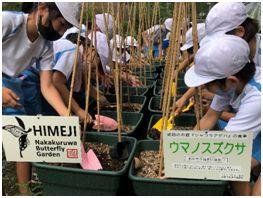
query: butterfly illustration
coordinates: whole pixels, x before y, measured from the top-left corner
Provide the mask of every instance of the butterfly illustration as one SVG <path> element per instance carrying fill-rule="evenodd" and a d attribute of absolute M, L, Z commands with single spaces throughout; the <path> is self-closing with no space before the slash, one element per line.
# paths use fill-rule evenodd
<path fill-rule="evenodd" d="M 20 126 L 10 125 L 3 126 L 3 130 L 5 130 L 11 133 L 14 137 L 19 138 L 19 145 L 20 153 L 20 157 L 23 158 L 22 151 L 24 151 L 30 143 L 28 138 L 27 137 L 28 133 L 32 131 L 31 130 L 29 127 L 29 130 L 26 131 L 25 128 L 25 126 L 23 122 L 20 118 L 16 117 L 15 117 L 19 125 Z"/>

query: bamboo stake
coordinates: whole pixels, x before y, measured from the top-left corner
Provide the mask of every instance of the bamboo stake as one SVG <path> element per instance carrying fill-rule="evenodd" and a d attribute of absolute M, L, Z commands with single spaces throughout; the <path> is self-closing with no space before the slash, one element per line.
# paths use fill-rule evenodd
<path fill-rule="evenodd" d="M 78 33 L 77 42 L 77 46 L 74 57 L 74 63 L 72 75 L 70 89 L 69 101 L 68 106 L 68 116 L 70 116 L 71 112 L 71 106 L 73 94 L 74 83 L 75 81 L 76 71 L 78 60 L 78 56 L 80 41 L 80 34 L 82 25 L 84 10 L 84 2 L 82 3 L 80 19 L 79 24 L 80 28 Z"/>
<path fill-rule="evenodd" d="M 88 60 L 88 58 L 85 53 L 84 61 L 85 59 L 85 81 L 86 89 L 85 87 L 86 92 L 85 105 L 85 115 L 84 126 L 84 130 L 83 128 L 84 133 L 86 132 L 87 122 L 87 116 L 89 108 L 89 103 L 90 91 L 91 81 L 90 83 L 91 77 L 91 61 L 92 55 L 91 53 L 90 60 Z M 87 54 L 88 46 L 88 14 L 87 14 L 86 24 L 86 28 L 85 37 L 86 35 L 85 44 L 85 50 Z M 85 134 L 83 134 L 82 138 L 82 142 L 85 143 Z M 86 2 L 86 9 L 88 12 L 88 5 Z M 90 44 L 90 48 L 92 47 L 92 43 L 91 41 Z M 88 69 L 86 69 L 86 65 L 88 65 Z M 92 35 L 90 36 L 92 37 Z M 92 38 L 91 39 L 92 42 Z M 92 54 L 92 51 L 91 52 Z"/>
<path fill-rule="evenodd" d="M 118 61 L 115 61 L 115 80 L 116 99 L 117 103 L 117 112 L 118 130 L 118 142 L 121 142 L 121 127 L 120 108 L 119 85 L 119 66 Z M 117 56 L 116 37 L 116 28 L 115 13 L 113 5 L 113 2 L 112 4 L 112 10 L 114 21 L 115 21 L 113 27 L 113 37 L 114 45 L 113 43 L 114 48 L 115 56 Z M 118 20 L 119 12 L 118 14 L 119 8 L 119 3 L 117 3 L 117 20 Z M 118 21 L 117 23 L 118 26 Z"/>
<path fill-rule="evenodd" d="M 166 84 L 171 85 L 165 90 L 165 94 L 164 103 L 165 110 L 163 113 L 164 117 L 162 127 L 162 133 L 164 133 L 164 128 L 166 131 L 167 127 L 167 123 L 169 116 L 169 110 L 171 98 L 171 87 L 173 80 L 173 76 L 176 68 L 177 71 L 178 66 L 177 64 L 177 68 L 175 64 L 177 62 L 176 59 L 178 59 L 179 39 L 180 35 L 179 33 L 181 20 L 180 19 L 182 3 L 175 3 L 174 12 L 173 23 L 173 27 L 172 36 L 176 30 L 175 37 L 172 38 L 172 46 L 176 46 L 175 53 L 169 53 L 169 54 L 172 59 L 172 64 L 170 65 L 170 69 L 171 71 L 169 76 L 168 74 L 168 83 Z M 159 177 L 161 177 L 161 175 L 163 167 L 163 137 L 161 134 L 160 139 L 160 146 L 159 150 L 160 156 Z M 169 48 L 169 50 L 173 49 L 174 50 L 173 48 Z M 176 28 L 175 25 L 175 21 L 176 23 Z M 174 38 L 175 38 L 175 41 L 173 41 Z"/>
<path fill-rule="evenodd" d="M 192 22 L 193 24 L 192 28 L 193 40 L 194 55 L 195 55 L 198 49 L 198 42 L 197 25 L 197 20 L 196 7 L 196 3 L 191 3 L 192 13 Z M 197 129 L 200 130 L 200 114 L 202 107 L 201 108 L 202 100 L 201 88 L 199 87 L 200 88 L 196 88 L 195 99 L 195 111 L 197 123 Z"/>

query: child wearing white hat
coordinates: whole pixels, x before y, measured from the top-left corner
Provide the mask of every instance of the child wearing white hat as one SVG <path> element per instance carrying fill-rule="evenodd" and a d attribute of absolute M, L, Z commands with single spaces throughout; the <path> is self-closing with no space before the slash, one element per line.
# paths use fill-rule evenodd
<path fill-rule="evenodd" d="M 215 5 L 209 12 L 206 18 L 206 35 L 200 44 L 201 45 L 215 37 L 225 34 L 230 34 L 238 36 L 246 40 L 249 44 L 251 53 L 250 54 L 250 59 L 253 59 L 254 63 L 255 63 L 256 67 L 261 67 L 261 36 L 262 35 L 258 34 L 259 30 L 258 22 L 254 19 L 250 18 L 247 13 L 246 8 L 244 4 L 239 2 L 220 2 Z"/>
<path fill-rule="evenodd" d="M 53 56 L 52 41 L 59 39 L 67 29 L 73 26 L 78 26 L 79 18 L 80 3 L 58 3 L 47 2 L 36 4 L 29 15 L 21 12 L 15 12 L 3 11 L 2 20 L 2 83 L 3 115 L 23 115 L 27 114 L 26 110 L 23 106 L 24 98 L 22 87 L 24 77 L 18 78 L 22 71 L 36 63 L 40 72 L 40 74 L 31 73 L 30 75 L 39 80 L 40 79 L 41 91 L 50 104 L 54 107 L 59 114 L 65 116 L 67 115 L 67 109 L 57 90 L 52 83 L 51 74 Z M 18 182 L 20 185 L 19 190 L 21 194 L 28 194 L 28 185 L 24 185 L 30 181 L 30 163 L 20 162 L 16 164 Z"/>
<path fill-rule="evenodd" d="M 62 39 L 54 42 L 54 52 L 53 73 L 52 78 L 54 84 L 60 93 L 65 103 L 68 104 L 69 96 L 69 91 L 71 79 L 74 63 L 75 54 L 77 46 L 76 47 L 78 33 L 78 29 L 73 28 L 64 34 Z M 103 71 L 101 61 L 99 56 L 92 48 L 84 49 L 85 43 L 85 30 L 81 33 L 78 59 L 78 63 L 76 73 L 74 87 L 74 92 L 72 100 L 72 109 L 73 113 L 79 117 L 81 122 L 83 122 L 85 118 L 85 81 L 84 83 L 85 76 L 85 72 L 88 67 L 85 61 L 85 56 L 88 57 L 94 56 L 94 62 L 97 61 L 97 65 L 94 63 L 91 64 L 93 71 L 96 66 L 100 67 L 99 71 Z M 43 114 L 51 115 L 55 114 L 48 104 L 44 103 L 45 108 Z M 106 98 L 102 95 L 100 95 L 100 101 L 101 105 L 108 105 L 109 103 Z M 97 98 L 96 90 L 92 85 L 91 87 L 90 96 L 95 99 Z M 87 123 L 91 122 L 91 117 L 87 115 Z M 88 46 L 90 46 L 90 40 L 88 40 Z M 96 75 L 93 75 L 94 78 Z"/>
<path fill-rule="evenodd" d="M 234 117 L 230 119 L 224 130 L 231 132 L 238 131 L 249 131 L 253 132 L 253 145 L 251 166 L 251 170 L 257 165 L 261 163 L 261 139 L 260 141 L 261 133 L 261 95 L 260 72 L 255 70 L 255 64 L 249 60 L 249 55 L 250 51 L 247 42 L 236 36 L 226 35 L 216 38 L 212 41 L 207 43 L 199 49 L 195 57 L 195 65 L 188 70 L 185 75 L 185 82 L 188 87 L 196 87 L 204 85 L 208 88 L 207 89 L 217 95 L 220 99 L 219 101 L 215 96 L 208 111 L 200 121 L 201 130 L 208 129 L 212 129 L 215 125 L 225 107 L 229 105 L 233 108 L 236 113 Z M 249 182 L 231 182 L 233 191 L 237 195 L 248 195 L 253 194 L 260 183 L 260 175 L 258 180 L 253 188 L 251 190 Z"/>

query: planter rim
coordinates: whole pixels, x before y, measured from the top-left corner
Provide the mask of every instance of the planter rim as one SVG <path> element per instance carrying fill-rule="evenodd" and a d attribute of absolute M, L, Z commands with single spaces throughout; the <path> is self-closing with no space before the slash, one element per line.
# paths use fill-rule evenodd
<path fill-rule="evenodd" d="M 121 137 L 125 139 L 130 139 L 134 141 L 134 144 L 131 150 L 130 155 L 128 159 L 121 170 L 117 171 L 105 171 L 97 170 L 99 171 L 93 170 L 87 170 L 74 168 L 57 166 L 53 166 L 44 164 L 40 162 L 32 162 L 33 166 L 41 168 L 47 168 L 47 165 L 49 169 L 59 171 L 70 171 L 76 173 L 87 174 L 91 174 L 98 175 L 96 174 L 115 176 L 119 176 L 123 174 L 129 168 L 128 164 L 130 164 L 133 159 L 137 143 L 137 139 L 132 137 L 125 136 Z M 89 132 L 88 135 L 103 136 L 108 136 L 113 137 L 113 136 L 117 138 L 116 136 L 108 134 L 99 134 L 95 132 Z M 117 143 L 117 141 L 115 142 Z"/>

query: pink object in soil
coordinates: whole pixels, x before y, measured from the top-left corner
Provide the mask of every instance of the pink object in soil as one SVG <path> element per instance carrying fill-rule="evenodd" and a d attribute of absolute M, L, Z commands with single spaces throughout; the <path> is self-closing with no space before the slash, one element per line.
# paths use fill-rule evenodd
<path fill-rule="evenodd" d="M 81 148 L 82 158 L 81 167 L 86 170 L 99 170 L 103 169 L 97 157 L 91 148 L 86 154 L 84 147 L 82 143 L 81 144 Z"/>
<path fill-rule="evenodd" d="M 117 121 L 116 121 L 113 119 L 105 116 L 99 115 L 101 116 L 95 115 L 96 120 L 94 122 L 94 126 L 92 128 L 97 130 L 99 126 L 99 118 L 100 120 L 100 130 L 103 131 L 113 131 L 117 129 L 118 125 Z"/>

